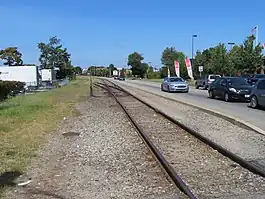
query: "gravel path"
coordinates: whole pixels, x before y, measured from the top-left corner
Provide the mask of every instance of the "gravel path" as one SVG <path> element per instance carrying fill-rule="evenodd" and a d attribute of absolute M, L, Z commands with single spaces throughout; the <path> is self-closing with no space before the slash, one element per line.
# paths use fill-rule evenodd
<path fill-rule="evenodd" d="M 58 132 L 51 134 L 49 138 L 49 142 L 36 159 L 23 177 L 32 177 L 32 182 L 24 188 L 16 187 L 7 192 L 6 199 L 12 199 L 16 198 L 23 199 L 68 199 L 72 198 L 77 199 L 82 198 L 86 199 L 90 198 L 97 199 L 120 198 L 159 198 L 163 199 L 178 198 L 186 198 L 176 187 L 169 183 L 166 177 L 150 153 L 128 121 L 124 114 L 112 98 L 106 97 L 106 93 L 96 92 L 97 97 L 77 105 L 77 109 L 81 112 L 81 116 L 77 118 L 67 118 L 61 125 Z"/>
<path fill-rule="evenodd" d="M 219 117 L 201 111 L 195 108 L 160 97 L 140 90 L 123 84 L 119 84 L 122 88 L 128 89 L 134 94 L 146 101 L 152 105 L 178 120 L 191 128 L 214 141 L 222 146 L 227 149 L 247 160 L 255 162 L 259 164 L 263 167 L 265 167 L 265 137 L 253 131 L 244 129 L 225 120 Z M 176 93 L 176 95 L 181 94 L 182 93 Z"/>
<path fill-rule="evenodd" d="M 196 195 L 200 198 L 206 199 L 209 198 L 242 198 L 247 199 L 251 196 L 255 198 L 265 198 L 265 179 L 250 172 L 206 145 L 166 119 L 159 115 L 154 111 L 132 97 L 131 96 L 119 98 L 123 103 L 152 141 L 161 151 L 171 165 L 184 180 Z"/>

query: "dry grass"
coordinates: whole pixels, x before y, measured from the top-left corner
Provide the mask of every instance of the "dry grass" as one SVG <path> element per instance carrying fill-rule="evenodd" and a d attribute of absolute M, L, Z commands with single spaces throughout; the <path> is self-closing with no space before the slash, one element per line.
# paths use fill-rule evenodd
<path fill-rule="evenodd" d="M 59 121 L 63 120 L 63 117 L 76 116 L 78 113 L 75 108 L 75 103 L 81 100 L 87 99 L 89 88 L 89 79 L 85 77 L 79 77 L 77 80 L 73 81 L 68 85 L 64 87 L 47 92 L 38 93 L 33 95 L 21 96 L 10 99 L 0 104 L 0 137 L 1 135 L 0 144 L 0 174 L 9 171 L 19 171 L 23 172 L 28 164 L 30 163 L 31 158 L 35 156 L 40 146 L 42 146 L 45 142 L 45 135 L 56 129 Z"/>

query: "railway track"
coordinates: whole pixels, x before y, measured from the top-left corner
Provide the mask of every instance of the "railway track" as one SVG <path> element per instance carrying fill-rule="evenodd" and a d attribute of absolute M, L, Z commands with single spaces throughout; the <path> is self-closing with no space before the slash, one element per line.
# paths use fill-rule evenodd
<path fill-rule="evenodd" d="M 134 96 L 131 95 L 115 84 L 109 81 L 103 81 L 103 83 L 96 83 L 96 85 L 108 91 L 122 108 L 130 120 L 138 131 L 140 136 L 154 156 L 176 186 L 190 198 L 201 198 L 205 199 L 210 198 L 254 198 L 251 196 L 258 196 L 256 198 L 265 198 L 265 174 L 262 169 L 253 165 L 248 162 L 198 134 L 187 127 L 175 121 Z"/>

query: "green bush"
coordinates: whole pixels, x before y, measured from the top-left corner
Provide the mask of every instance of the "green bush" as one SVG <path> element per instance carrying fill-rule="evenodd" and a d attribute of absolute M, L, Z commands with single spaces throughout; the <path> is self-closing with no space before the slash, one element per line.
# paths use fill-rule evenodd
<path fill-rule="evenodd" d="M 160 78 L 160 73 L 158 72 L 148 72 L 147 76 L 149 80 L 150 79 L 160 79 L 161 77 Z"/>
<path fill-rule="evenodd" d="M 19 92 L 24 89 L 25 83 L 17 81 L 0 81 L 0 101 L 7 99 L 8 97 L 9 96 L 15 93 L 19 93 Z"/>

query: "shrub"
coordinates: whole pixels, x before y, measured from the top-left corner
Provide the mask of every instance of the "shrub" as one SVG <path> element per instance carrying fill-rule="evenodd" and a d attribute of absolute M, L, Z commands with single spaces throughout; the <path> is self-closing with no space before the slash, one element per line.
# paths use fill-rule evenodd
<path fill-rule="evenodd" d="M 8 97 L 9 96 L 15 93 L 19 93 L 20 91 L 24 89 L 25 83 L 17 81 L 0 81 L 0 99 L 1 101 L 7 99 Z"/>
<path fill-rule="evenodd" d="M 160 78 L 160 73 L 158 72 L 148 72 L 147 77 L 148 75 L 148 79 L 160 79 L 161 77 Z"/>

